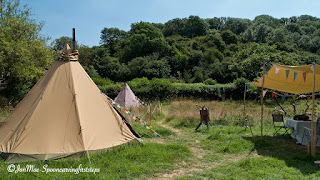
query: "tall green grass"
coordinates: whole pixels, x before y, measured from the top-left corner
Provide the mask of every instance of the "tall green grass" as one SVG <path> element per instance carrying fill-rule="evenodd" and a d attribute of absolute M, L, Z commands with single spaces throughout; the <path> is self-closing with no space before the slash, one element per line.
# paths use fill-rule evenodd
<path fill-rule="evenodd" d="M 176 100 L 171 103 L 168 114 L 166 118 L 166 122 L 177 128 L 182 127 L 192 127 L 197 125 L 200 121 L 199 107 L 196 106 L 196 104 L 202 106 L 204 105 L 209 108 L 210 116 L 210 125 L 243 126 L 245 118 L 244 113 L 244 108 L 243 101 L 232 101 L 228 100 L 224 101 L 211 101 L 189 100 Z M 248 114 L 249 122 L 252 126 L 257 127 L 261 126 L 261 107 L 259 101 L 253 101 L 251 100 L 246 102 L 246 114 Z M 280 108 L 273 99 L 267 99 L 264 104 L 263 125 L 266 126 L 272 126 L 272 114 L 275 108 L 280 109 Z M 281 103 L 283 107 L 291 116 L 287 116 L 287 118 L 293 118 L 293 107 L 288 100 L 283 103 Z M 305 109 L 307 108 L 305 100 L 300 100 L 302 101 L 297 101 L 297 114 L 303 114 Z M 309 103 L 310 107 L 307 112 L 311 112 L 311 103 Z M 320 101 L 316 101 L 316 105 L 319 105 Z M 318 109 L 316 106 L 316 110 Z"/>
<path fill-rule="evenodd" d="M 220 166 L 213 168 L 209 170 L 205 170 L 204 172 L 196 173 L 192 176 L 188 176 L 179 179 L 298 179 L 319 179 L 320 177 L 319 169 L 318 169 L 312 164 L 308 163 L 308 168 L 310 168 L 309 173 L 305 173 L 300 171 L 295 167 L 291 167 L 286 164 L 286 161 L 282 160 L 272 157 L 257 157 L 253 158 L 247 158 L 224 166 Z M 301 164 L 301 166 L 306 166 L 305 164 Z M 300 163 L 305 163 L 304 161 Z"/>
<path fill-rule="evenodd" d="M 212 126 L 210 133 L 207 138 L 202 140 L 200 144 L 205 149 L 216 152 L 221 153 L 240 153 L 247 152 L 251 151 L 254 147 L 254 143 L 250 141 L 243 138 L 243 136 L 250 136 L 250 133 L 246 131 L 246 133 L 244 128 L 231 126 L 214 126 L 213 128 Z"/>
<path fill-rule="evenodd" d="M 182 128 L 189 133 L 194 133 L 193 137 L 198 137 L 200 147 L 213 153 L 214 154 L 208 154 L 204 157 L 208 159 L 213 163 L 217 163 L 213 167 L 188 175 L 183 176 L 175 179 L 320 179 L 320 168 L 314 165 L 313 161 L 320 159 L 320 153 L 315 158 L 307 154 L 305 146 L 297 145 L 294 140 L 289 135 L 283 136 L 270 136 L 270 133 L 261 138 L 256 136 L 253 138 L 249 132 L 240 127 L 230 126 L 213 126 L 209 132 L 205 130 L 196 133 L 190 128 Z M 254 133 L 258 134 L 259 128 L 254 129 Z M 216 158 L 213 156 L 221 157 L 223 158 Z"/>
<path fill-rule="evenodd" d="M 41 170 L 42 170 L 43 165 L 47 164 L 49 168 L 71 168 L 69 167 L 77 168 L 81 163 L 83 168 L 84 167 L 100 168 L 100 172 L 95 174 L 91 173 L 81 173 L 77 174 L 71 173 L 48 173 L 48 174 L 40 172 L 36 173 L 29 172 L 23 173 L 11 173 L 7 171 L 8 164 L 7 164 L 0 160 L 0 168 L 1 178 L 6 179 L 132 179 L 151 178 L 156 173 L 172 170 L 175 166 L 174 164 L 180 161 L 188 158 L 191 154 L 187 147 L 182 145 L 172 144 L 142 143 L 144 144 L 125 145 L 118 147 L 116 147 L 106 152 L 90 155 L 91 163 L 88 161 L 87 156 L 79 159 L 71 158 L 66 158 L 58 160 L 29 162 L 16 164 L 26 168 L 26 165 L 33 165 Z"/>
<path fill-rule="evenodd" d="M 152 132 L 141 125 L 135 122 L 132 125 L 133 129 L 143 138 L 159 138 L 154 135 L 153 136 Z M 152 124 L 154 125 L 151 125 L 152 130 L 153 130 L 159 134 L 162 138 L 170 136 L 174 136 L 175 134 L 174 132 L 168 129 L 163 127 L 156 124 Z"/>

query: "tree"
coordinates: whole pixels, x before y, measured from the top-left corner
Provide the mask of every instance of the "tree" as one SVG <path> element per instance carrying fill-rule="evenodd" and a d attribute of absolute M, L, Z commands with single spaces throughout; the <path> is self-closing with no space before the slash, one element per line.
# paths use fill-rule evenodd
<path fill-rule="evenodd" d="M 171 20 L 166 23 L 165 22 L 165 27 L 163 28 L 163 32 L 165 36 L 178 35 L 189 37 L 193 37 L 206 35 L 208 27 L 208 26 L 207 22 L 206 22 L 198 16 L 189 16 L 189 18 L 184 18 L 182 19 L 178 18 Z"/>
<path fill-rule="evenodd" d="M 141 22 L 139 23 L 133 24 L 131 25 L 130 36 L 125 42 L 125 46 L 120 53 L 120 58 L 122 62 L 126 63 L 136 57 L 139 57 L 148 55 L 154 53 L 159 53 L 160 57 L 163 57 L 168 54 L 169 50 L 169 45 L 165 40 L 163 35 L 160 29 L 149 23 Z"/>
<path fill-rule="evenodd" d="M 269 33 L 273 30 L 270 27 L 264 24 L 260 24 L 253 27 L 254 28 L 252 32 L 252 39 L 254 42 L 258 42 L 263 43 L 267 42 L 267 38 L 269 35 Z"/>
<path fill-rule="evenodd" d="M 132 73 L 132 77 L 145 77 L 150 78 L 150 79 L 155 77 L 157 78 L 161 78 L 168 77 L 170 74 L 170 67 L 166 58 L 159 59 L 159 54 L 156 53 L 151 55 L 143 57 L 138 57 L 129 62 L 128 66 Z"/>
<path fill-rule="evenodd" d="M 232 44 L 230 43 L 237 44 L 238 44 L 238 39 L 237 35 L 233 33 L 233 32 L 229 30 L 226 30 L 221 32 L 221 36 L 223 40 L 226 44 Z"/>
<path fill-rule="evenodd" d="M 178 35 L 184 35 L 185 33 L 185 29 L 186 19 L 174 18 L 176 19 L 173 19 L 165 23 L 163 30 L 163 35 L 167 37 L 167 36 Z"/>
<path fill-rule="evenodd" d="M 50 49 L 46 45 L 47 38 L 40 35 L 40 32 L 42 27 L 42 23 L 37 23 L 34 19 L 30 18 L 31 11 L 25 6 L 22 7 L 18 1 L 14 0 L 1 0 L 0 7 L 0 74 L 9 75 L 6 76 L 7 86 L 2 91 L 3 94 L 13 100 L 18 100 L 24 96 L 28 91 L 38 80 L 44 73 L 52 61 Z"/>
<path fill-rule="evenodd" d="M 121 30 L 117 28 L 109 28 L 105 27 L 101 32 L 100 39 L 100 44 L 109 45 L 121 40 L 127 37 L 127 35 L 128 35 L 126 31 Z"/>
<path fill-rule="evenodd" d="M 223 25 L 223 29 L 225 30 L 229 30 L 238 35 L 239 35 L 244 32 L 245 32 L 245 30 L 253 23 L 248 19 L 232 18 L 227 18 L 225 24 Z"/>
<path fill-rule="evenodd" d="M 78 58 L 79 63 L 83 66 L 87 66 L 92 65 L 92 48 L 89 47 L 84 45 L 81 45 L 78 50 L 79 50 L 79 60 Z"/>
<path fill-rule="evenodd" d="M 219 51 L 223 52 L 225 50 L 226 46 L 226 45 L 221 36 L 219 35 L 221 34 L 217 34 L 213 35 L 209 34 L 210 35 L 203 36 L 200 41 L 205 45 L 210 48 L 211 47 L 216 47 Z"/>
<path fill-rule="evenodd" d="M 186 34 L 185 35 L 189 37 L 203 36 L 206 35 L 207 30 L 208 28 L 208 24 L 198 16 L 189 16 L 189 17 L 186 22 L 185 29 Z"/>
<path fill-rule="evenodd" d="M 117 58 L 113 57 L 106 55 L 108 56 L 103 56 L 100 60 L 96 62 L 95 67 L 95 68 L 101 77 L 106 78 L 108 78 L 114 81 L 121 82 L 129 80 L 129 79 L 131 72 L 125 64 L 119 62 L 119 61 Z"/>
<path fill-rule="evenodd" d="M 253 23 L 258 25 L 263 24 L 273 28 L 279 27 L 280 23 L 280 20 L 268 15 L 258 15 L 260 16 L 256 16 L 253 22 Z"/>
<path fill-rule="evenodd" d="M 51 44 L 51 48 L 56 51 L 61 51 L 67 43 L 68 45 L 69 43 L 70 48 L 72 45 L 72 39 L 71 37 L 63 36 L 62 37 L 55 39 Z M 78 47 L 78 45 L 75 46 Z M 76 49 L 78 49 L 77 47 Z"/>
<path fill-rule="evenodd" d="M 287 30 L 289 30 L 291 32 L 296 32 L 300 33 L 300 26 L 294 23 L 290 23 L 285 26 Z"/>
<path fill-rule="evenodd" d="M 107 46 L 110 50 L 110 53 L 113 54 L 115 53 L 115 47 L 118 42 L 124 39 L 128 36 L 128 33 L 125 31 L 121 30 L 117 28 L 109 28 L 105 27 L 101 32 L 100 39 L 100 44 L 103 45 Z"/>
<path fill-rule="evenodd" d="M 284 43 L 287 42 L 287 37 L 286 37 L 284 29 L 280 28 L 276 28 L 278 29 L 274 29 L 271 33 L 270 36 L 270 40 L 274 42 L 280 42 Z"/>
<path fill-rule="evenodd" d="M 225 18 L 219 18 L 215 17 L 213 18 L 205 19 L 205 20 L 208 24 L 208 28 L 211 29 L 222 30 L 223 26 L 225 22 L 224 21 Z"/>
<path fill-rule="evenodd" d="M 204 76 L 201 70 L 196 70 L 195 73 L 193 81 L 195 83 L 203 82 L 204 80 Z"/>
<path fill-rule="evenodd" d="M 319 21 L 319 18 L 314 17 L 309 15 L 300 15 L 302 16 L 298 17 L 298 21 Z"/>

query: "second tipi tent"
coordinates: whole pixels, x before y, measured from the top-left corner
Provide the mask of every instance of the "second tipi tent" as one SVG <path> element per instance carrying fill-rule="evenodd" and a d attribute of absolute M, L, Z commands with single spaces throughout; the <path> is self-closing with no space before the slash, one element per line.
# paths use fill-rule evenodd
<path fill-rule="evenodd" d="M 40 160 L 55 159 L 67 156 L 76 155 L 88 155 L 89 152 L 106 149 L 126 143 L 137 141 L 138 139 L 129 128 L 118 113 L 114 109 L 105 99 L 98 88 L 91 79 L 76 59 L 77 57 L 77 52 L 71 52 L 70 46 L 66 46 L 62 55 L 65 61 L 56 61 L 48 71 L 27 94 L 0 128 L 0 153 L 10 162 L 18 162 L 34 160 Z"/>
<path fill-rule="evenodd" d="M 132 91 L 128 84 L 126 82 L 124 86 L 124 87 L 119 93 L 115 99 L 115 102 L 119 103 L 120 105 L 126 107 L 124 108 L 137 107 L 139 106 L 139 103 L 135 95 Z"/>

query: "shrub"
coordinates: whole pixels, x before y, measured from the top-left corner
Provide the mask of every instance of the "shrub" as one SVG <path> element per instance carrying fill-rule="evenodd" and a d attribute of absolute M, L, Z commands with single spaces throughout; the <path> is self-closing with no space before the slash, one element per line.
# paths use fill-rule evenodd
<path fill-rule="evenodd" d="M 94 77 L 92 77 L 92 79 L 96 85 L 101 86 L 113 84 L 114 82 L 108 78 Z"/>
<path fill-rule="evenodd" d="M 93 66 L 83 66 L 84 69 L 91 78 L 96 77 L 100 77 L 99 74 Z"/>
<path fill-rule="evenodd" d="M 110 84 L 112 85 L 108 85 L 98 86 L 101 91 L 102 92 L 106 94 L 108 96 L 114 99 L 116 97 L 123 87 L 123 84 Z"/>
<path fill-rule="evenodd" d="M 150 82 L 146 77 L 141 77 L 143 78 L 136 78 L 128 82 L 128 85 L 132 88 L 139 88 L 147 86 L 151 83 Z"/>
<path fill-rule="evenodd" d="M 171 82 L 167 79 L 165 79 L 153 78 L 150 83 L 151 93 L 156 97 L 161 98 L 159 99 L 164 99 L 166 97 L 170 94 Z"/>
<path fill-rule="evenodd" d="M 209 85 L 213 85 L 217 84 L 216 80 L 214 80 L 211 78 L 207 79 L 204 81 L 204 84 Z"/>
<path fill-rule="evenodd" d="M 204 79 L 203 74 L 201 71 L 196 71 L 195 74 L 193 81 L 193 82 L 198 83 L 199 82 L 203 82 Z"/>
<path fill-rule="evenodd" d="M 250 81 L 242 77 L 240 78 L 238 78 L 233 81 L 234 86 L 235 85 L 237 89 L 242 91 L 243 93 L 245 85 L 245 84 L 249 82 Z"/>

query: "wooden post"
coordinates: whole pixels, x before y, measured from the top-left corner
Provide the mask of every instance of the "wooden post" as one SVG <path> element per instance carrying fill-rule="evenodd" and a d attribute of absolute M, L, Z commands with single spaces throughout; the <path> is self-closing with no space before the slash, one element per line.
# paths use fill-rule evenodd
<path fill-rule="evenodd" d="M 244 96 L 244 109 L 243 116 L 246 117 L 246 102 L 245 104 L 246 96 L 246 92 L 247 88 L 245 83 Z"/>
<path fill-rule="evenodd" d="M 312 101 L 312 113 L 311 130 L 311 155 L 314 157 L 316 154 L 316 147 L 317 137 L 316 120 L 314 118 L 314 109 L 315 93 L 315 63 L 313 63 L 313 84 Z"/>
<path fill-rule="evenodd" d="M 264 83 L 265 69 L 265 65 L 266 61 L 264 58 L 263 67 L 263 74 L 262 79 L 263 77 L 262 81 L 261 96 L 261 139 L 263 135 L 263 104 L 264 96 L 263 98 Z"/>
<path fill-rule="evenodd" d="M 248 114 L 247 113 L 246 118 L 247 118 L 249 127 L 253 138 L 254 141 L 255 139 L 251 126 L 251 124 L 248 118 Z"/>
<path fill-rule="evenodd" d="M 72 43 L 72 50 L 76 50 L 76 46 L 75 43 L 76 45 L 75 40 L 75 28 L 72 29 L 73 31 L 72 35 L 73 33 Z"/>
<path fill-rule="evenodd" d="M 149 105 L 150 115 L 150 124 L 151 126 L 152 113 L 151 104 Z"/>
<path fill-rule="evenodd" d="M 90 165 L 91 163 L 90 156 L 88 150 L 86 152 Z"/>

